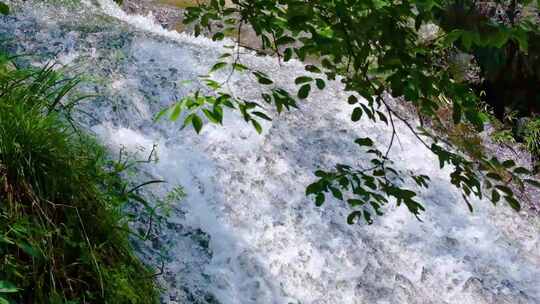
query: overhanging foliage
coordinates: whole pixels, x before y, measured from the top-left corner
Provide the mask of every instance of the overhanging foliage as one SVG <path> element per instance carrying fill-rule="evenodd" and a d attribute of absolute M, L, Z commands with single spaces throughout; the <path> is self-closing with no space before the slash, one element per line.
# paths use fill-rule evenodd
<path fill-rule="evenodd" d="M 222 124 L 224 107 L 236 109 L 261 133 L 262 129 L 258 119 L 271 119 L 258 102 L 235 98 L 225 89 L 224 84 L 212 79 L 211 74 L 219 70 L 228 69 L 232 72 L 251 73 L 265 89 L 260 98 L 265 102 L 274 105 L 278 112 L 296 107 L 298 100 L 306 99 L 314 89 L 325 89 L 327 80 L 334 80 L 339 76 L 350 96 L 347 102 L 355 107 L 351 117 L 352 122 L 367 119 L 374 122 L 381 121 L 392 127 L 392 139 L 387 151 L 376 150 L 370 138 L 361 138 L 356 141 L 372 158 L 370 168 L 355 168 L 340 164 L 331 172 L 316 171 L 318 180 L 307 188 L 306 194 L 313 196 L 317 205 L 323 204 L 328 194 L 347 202 L 353 211 L 348 220 L 352 224 L 358 216 L 372 223 L 372 214 L 382 215 L 381 208 L 391 197 L 418 216 L 424 208 L 416 193 L 394 181 L 409 178 L 420 186 L 429 187 L 429 177 L 395 170 L 388 156 L 396 134 L 394 121 L 399 120 L 417 137 L 418 141 L 438 157 L 441 167 L 451 166 L 451 183 L 462 191 L 464 200 L 472 212 L 471 197 L 488 198 L 495 204 L 503 199 L 514 209 L 519 210 L 520 204 L 512 189 L 524 189 L 526 183 L 539 187 L 539 183 L 531 179 L 529 170 L 518 166 L 512 160 L 500 161 L 480 151 L 473 153 L 456 145 L 443 133 L 434 133 L 426 128 L 418 129 L 407 121 L 383 96 L 388 93 L 411 103 L 417 110 L 419 116 L 437 122 L 445 119 L 439 114 L 443 108 L 452 111 L 452 126 L 471 125 L 473 130 L 482 131 L 486 116 L 480 109 L 480 96 L 469 84 L 457 77 L 445 60 L 451 52 L 469 52 L 482 49 L 513 50 L 513 55 L 526 56 L 533 39 L 540 36 L 536 20 L 523 16 L 517 19 L 515 11 L 521 8 L 539 6 L 540 1 L 498 1 L 507 6 L 511 22 L 498 22 L 480 14 L 466 15 L 476 10 L 471 1 L 415 0 L 394 1 L 390 0 L 309 0 L 233 0 L 229 2 L 213 0 L 187 10 L 185 23 L 195 23 L 195 32 L 198 36 L 203 29 L 213 33 L 213 40 L 222 40 L 226 36 L 232 36 L 238 46 L 244 46 L 241 33 L 243 27 L 251 27 L 260 41 L 259 52 L 276 56 L 279 60 L 288 61 L 294 58 L 304 62 L 309 58 L 316 58 L 316 63 L 305 63 L 306 76 L 297 77 L 298 92 L 292 94 L 277 86 L 269 76 L 242 64 L 239 50 L 232 46 L 219 60 L 202 80 L 215 94 L 205 95 L 198 91 L 160 113 L 176 120 L 184 113 L 184 125 L 192 125 L 198 133 L 203 127 L 205 117 L 208 122 Z M 495 61 L 484 60 L 483 72 L 487 73 Z M 436 29 L 428 38 L 423 33 L 430 26 Z M 506 64 L 504 57 L 498 64 Z"/>

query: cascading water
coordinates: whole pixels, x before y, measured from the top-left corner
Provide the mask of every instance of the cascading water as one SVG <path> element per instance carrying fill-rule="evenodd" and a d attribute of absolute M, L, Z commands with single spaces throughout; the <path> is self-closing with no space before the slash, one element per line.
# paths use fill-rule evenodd
<path fill-rule="evenodd" d="M 116 153 L 121 148 L 144 156 L 157 144 L 157 163 L 142 165 L 135 180 L 164 179 L 169 183 L 146 188 L 148 197 L 160 197 L 179 184 L 186 188 L 187 198 L 175 207 L 155 242 L 134 241 L 142 258 L 154 266 L 159 264 L 159 255 L 166 257 L 161 281 L 166 287 L 163 303 L 439 303 L 540 303 L 540 220 L 523 213 L 519 215 L 506 206 L 493 207 L 487 201 L 475 201 L 476 212 L 471 215 L 448 179 L 448 172 L 439 169 L 437 160 L 407 132 L 399 131 L 399 141 L 390 154 L 400 168 L 432 176 L 430 189 L 419 190 L 428 210 L 419 222 L 403 208 L 391 207 L 372 226 L 346 225 L 347 210 L 336 201 L 317 209 L 304 195 L 305 186 L 313 180 L 312 172 L 320 166 L 330 167 L 338 163 L 361 165 L 367 161 L 352 140 L 369 133 L 381 146 L 387 144 L 391 133 L 385 125 L 349 122 L 350 109 L 339 83 L 333 83 L 324 91 L 316 93 L 297 110 L 277 116 L 273 122 L 264 125 L 265 132 L 260 136 L 236 114 L 227 112 L 224 127 L 206 126 L 200 136 L 171 122 L 153 122 L 153 116 L 192 88 L 179 83 L 206 73 L 222 50 L 220 44 L 164 30 L 145 17 L 127 15 L 109 0 L 99 0 L 97 4 L 88 2 L 79 7 L 57 8 L 38 2 L 12 2 L 14 15 L 0 18 L 0 39 L 10 39 L 11 51 L 54 57 L 66 65 L 68 73 L 82 72 L 87 80 L 81 91 L 101 95 L 82 105 L 78 120 Z M 272 75 L 279 85 L 294 91 L 293 79 L 303 71 L 296 62 L 280 66 L 274 60 L 245 54 L 246 63 Z M 259 88 L 254 80 L 236 75 L 231 81 L 231 91 L 247 98 L 259 98 Z"/>

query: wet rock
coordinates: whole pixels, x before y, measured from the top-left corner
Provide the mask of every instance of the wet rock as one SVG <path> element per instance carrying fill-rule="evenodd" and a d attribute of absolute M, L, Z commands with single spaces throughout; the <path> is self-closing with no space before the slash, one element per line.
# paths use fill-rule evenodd
<path fill-rule="evenodd" d="M 131 14 L 149 15 L 150 14 L 156 22 L 157 22 L 165 28 L 171 30 L 177 29 L 182 23 L 183 18 L 184 10 L 180 8 L 166 5 L 157 1 L 151 0 L 124 0 L 122 4 L 122 8 L 127 12 Z"/>

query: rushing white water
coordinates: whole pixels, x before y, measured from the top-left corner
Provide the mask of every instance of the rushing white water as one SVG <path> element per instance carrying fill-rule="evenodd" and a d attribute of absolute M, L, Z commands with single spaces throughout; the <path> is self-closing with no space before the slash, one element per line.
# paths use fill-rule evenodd
<path fill-rule="evenodd" d="M 540 220 L 513 212 L 506 206 L 493 207 L 487 201 L 475 201 L 476 211 L 471 215 L 448 179 L 448 172 L 439 169 L 437 160 L 399 125 L 399 142 L 390 153 L 399 168 L 432 176 L 430 189 L 419 191 L 428 208 L 420 223 L 403 208 L 390 207 L 372 226 L 346 224 L 347 208 L 332 200 L 318 209 L 304 195 L 305 186 L 315 179 L 312 173 L 319 166 L 327 168 L 339 163 L 361 165 L 367 160 L 352 140 L 369 133 L 381 145 L 387 144 L 391 133 L 387 126 L 367 122 L 352 124 L 349 117 L 351 111 L 339 84 L 333 82 L 324 92 L 317 92 L 297 110 L 277 116 L 273 122 L 264 125 L 265 132 L 259 136 L 234 113 L 227 113 L 224 127 L 206 126 L 200 136 L 171 122 L 154 123 L 152 119 L 155 113 L 192 89 L 178 84 L 206 72 L 220 53 L 223 45 L 164 30 L 146 17 L 127 15 L 109 0 L 99 0 L 99 8 L 90 3 L 81 9 L 43 8 L 43 4 L 32 2 L 16 5 L 13 16 L 0 18 L 0 37 L 15 38 L 10 51 L 53 54 L 72 71 L 89 75 L 88 84 L 81 89 L 103 95 L 83 106 L 79 120 L 115 152 L 121 147 L 144 156 L 157 143 L 157 163 L 144 165 L 135 180 L 164 179 L 168 184 L 149 187 L 149 197 L 159 197 L 177 185 L 183 185 L 188 195 L 173 211 L 157 240 L 136 243 L 143 258 L 153 265 L 158 265 L 159 252 L 163 250 L 166 260 L 162 282 L 167 289 L 163 297 L 164 303 L 454 303 L 540 303 Z M 294 90 L 293 79 L 303 71 L 297 63 L 280 66 L 273 60 L 248 54 L 242 57 L 247 64 L 270 73 L 280 86 Z M 258 84 L 246 77 L 234 77 L 231 82 L 233 93 L 248 98 L 259 98 Z"/>

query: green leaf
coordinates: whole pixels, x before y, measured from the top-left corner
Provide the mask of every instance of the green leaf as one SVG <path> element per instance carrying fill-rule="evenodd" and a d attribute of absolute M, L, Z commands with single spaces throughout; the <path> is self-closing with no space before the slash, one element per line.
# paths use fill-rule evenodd
<path fill-rule="evenodd" d="M 320 187 L 319 183 L 312 183 L 306 187 L 306 196 L 309 196 L 311 194 L 315 194 L 321 191 L 321 187 Z"/>
<path fill-rule="evenodd" d="M 302 76 L 295 79 L 295 84 L 299 85 L 305 83 L 313 81 L 313 78 L 306 76 Z"/>
<path fill-rule="evenodd" d="M 270 104 L 272 102 L 272 98 L 269 94 L 265 93 L 262 93 L 261 96 L 266 103 Z"/>
<path fill-rule="evenodd" d="M 215 123 L 220 123 L 220 122 L 219 118 L 215 116 L 215 113 L 207 109 L 202 109 L 203 112 L 210 122 Z"/>
<path fill-rule="evenodd" d="M 227 63 L 225 62 L 219 62 L 217 63 L 211 68 L 210 73 L 212 73 L 221 69 L 225 67 L 226 65 L 227 67 Z"/>
<path fill-rule="evenodd" d="M 514 161 L 512 160 L 507 160 L 503 162 L 502 164 L 505 168 L 509 169 L 507 168 L 511 168 L 515 166 L 516 165 Z"/>
<path fill-rule="evenodd" d="M 508 195 L 513 195 L 513 193 L 511 189 L 506 186 L 500 185 L 496 185 L 495 188 L 503 192 Z"/>
<path fill-rule="evenodd" d="M 171 121 L 176 121 L 179 117 L 181 113 L 182 109 L 182 102 L 177 102 L 179 103 L 176 103 L 171 113 L 170 118 Z"/>
<path fill-rule="evenodd" d="M 484 126 L 483 125 L 484 123 L 481 117 L 479 112 L 475 110 L 469 110 L 465 112 L 465 115 L 468 121 L 472 123 L 477 129 L 478 130 L 482 130 Z"/>
<path fill-rule="evenodd" d="M 374 142 L 368 137 L 364 138 L 359 138 L 355 140 L 355 143 L 361 146 L 365 146 L 369 147 L 373 146 Z"/>
<path fill-rule="evenodd" d="M 494 204 L 495 204 L 500 201 L 500 195 L 496 189 L 493 189 L 492 192 L 492 197 L 491 199 Z"/>
<path fill-rule="evenodd" d="M 319 90 L 323 90 L 325 88 L 326 84 L 324 80 L 320 78 L 317 78 L 316 81 L 316 85 Z"/>
<path fill-rule="evenodd" d="M 351 95 L 350 97 L 349 95 L 348 102 L 349 104 L 353 105 L 357 103 L 358 101 L 358 100 L 355 96 Z"/>
<path fill-rule="evenodd" d="M 353 111 L 353 112 L 351 116 L 351 120 L 354 122 L 356 122 L 360 120 L 363 114 L 363 112 L 361 108 L 360 107 L 356 107 Z"/>
<path fill-rule="evenodd" d="M 530 175 L 531 173 L 532 172 L 527 169 L 523 167 L 518 167 L 516 168 L 515 168 L 513 172 L 516 174 L 525 174 Z"/>
<path fill-rule="evenodd" d="M 343 200 L 343 196 L 342 192 L 338 189 L 334 187 L 330 187 L 330 189 L 332 193 L 332 194 L 336 199 Z"/>
<path fill-rule="evenodd" d="M 350 225 L 352 225 L 356 223 L 356 219 L 362 217 L 363 214 L 362 211 L 353 211 L 347 218 L 347 223 Z"/>
<path fill-rule="evenodd" d="M 540 182 L 537 181 L 532 179 L 525 179 L 524 181 L 535 187 L 540 188 Z"/>
<path fill-rule="evenodd" d="M 350 206 L 353 207 L 360 206 L 364 204 L 365 202 L 361 200 L 355 199 L 348 199 L 347 201 Z"/>
<path fill-rule="evenodd" d="M 214 80 L 208 79 L 204 80 L 204 81 L 208 87 L 214 90 L 215 91 L 221 88 L 221 84 Z"/>
<path fill-rule="evenodd" d="M 155 116 L 154 121 L 155 122 L 159 121 L 161 118 L 169 112 L 170 108 L 166 108 L 164 109 L 163 109 Z"/>
<path fill-rule="evenodd" d="M 222 59 L 227 58 L 232 56 L 231 53 L 226 53 L 222 54 L 219 58 L 218 56 L 218 59 Z"/>
<path fill-rule="evenodd" d="M 318 206 L 319 207 L 323 205 L 325 201 L 325 197 L 324 194 L 320 193 L 319 192 L 316 196 L 316 202 L 315 200 L 316 206 Z"/>
<path fill-rule="evenodd" d="M 465 194 L 462 194 L 462 197 L 466 203 L 469 210 L 469 212 L 473 213 L 474 211 L 474 209 L 472 205 L 469 200 Z"/>
<path fill-rule="evenodd" d="M 223 40 L 225 36 L 223 32 L 219 32 L 215 34 L 214 34 L 212 38 L 213 41 L 218 41 Z"/>
<path fill-rule="evenodd" d="M 311 85 L 310 84 L 306 84 L 302 86 L 298 92 L 298 97 L 301 99 L 306 99 L 309 95 L 311 89 Z"/>
<path fill-rule="evenodd" d="M 19 290 L 15 285 L 10 282 L 6 281 L 1 281 L 0 279 L 0 293 L 15 293 L 19 291 Z"/>
<path fill-rule="evenodd" d="M 7 15 L 10 13 L 10 9 L 9 8 L 5 3 L 1 2 L 0 3 L 0 14 Z"/>
<path fill-rule="evenodd" d="M 8 300 L 9 299 L 7 299 L 0 295 L 0 304 L 10 304 Z"/>
<path fill-rule="evenodd" d="M 292 58 L 293 52 L 291 48 L 287 48 L 284 53 L 284 61 L 287 62 Z"/>
<path fill-rule="evenodd" d="M 264 85 L 268 85 L 273 84 L 273 81 L 265 74 L 261 72 L 257 71 L 253 72 L 253 73 L 256 77 L 259 83 Z"/>
<path fill-rule="evenodd" d="M 265 120 L 270 121 L 272 120 L 269 116 L 264 113 L 257 111 L 250 113 L 261 118 Z"/>
<path fill-rule="evenodd" d="M 213 107 L 213 110 L 214 116 L 218 121 L 221 125 L 223 122 L 223 109 L 220 103 L 215 103 Z"/>
<path fill-rule="evenodd" d="M 377 111 L 377 115 L 378 114 L 380 120 L 387 124 L 388 124 L 388 120 L 386 116 L 387 115 L 383 115 L 385 114 L 379 111 Z"/>
<path fill-rule="evenodd" d="M 248 67 L 242 64 L 238 63 L 233 63 L 233 65 L 232 65 L 234 70 L 242 72 L 243 71 L 248 70 Z"/>
<path fill-rule="evenodd" d="M 366 222 L 370 225 L 373 224 L 373 219 L 372 221 L 371 213 L 367 212 L 369 211 L 364 210 L 363 213 L 364 218 Z"/>
<path fill-rule="evenodd" d="M 269 85 L 273 84 L 273 81 L 267 78 L 261 77 L 259 77 L 258 80 L 259 83 L 265 85 Z"/>
<path fill-rule="evenodd" d="M 253 126 L 259 135 L 260 134 L 261 134 L 263 130 L 262 131 L 262 126 L 255 120 L 251 120 L 251 122 Z"/>
<path fill-rule="evenodd" d="M 490 172 L 486 174 L 487 177 L 494 180 L 501 181 L 502 181 L 502 179 L 498 173 L 492 172 Z"/>
<path fill-rule="evenodd" d="M 193 115 L 192 118 L 191 122 L 193 127 L 197 133 L 201 133 L 200 132 L 202 129 L 203 123 L 200 117 L 196 115 Z"/>
<path fill-rule="evenodd" d="M 510 196 L 505 196 L 504 198 L 513 209 L 517 211 L 520 211 L 521 207 L 518 201 L 514 198 Z"/>
<path fill-rule="evenodd" d="M 313 65 L 306 65 L 305 68 L 308 71 L 314 73 L 321 73 L 321 70 L 317 67 Z"/>

